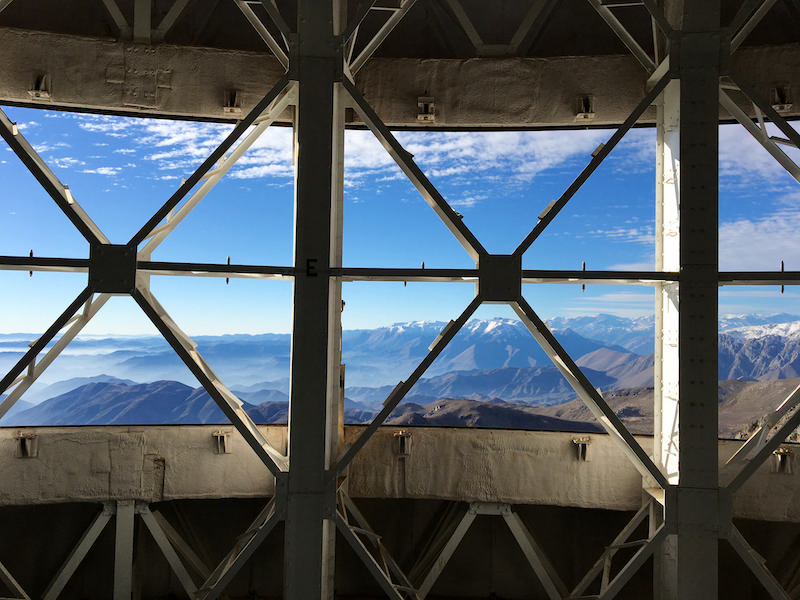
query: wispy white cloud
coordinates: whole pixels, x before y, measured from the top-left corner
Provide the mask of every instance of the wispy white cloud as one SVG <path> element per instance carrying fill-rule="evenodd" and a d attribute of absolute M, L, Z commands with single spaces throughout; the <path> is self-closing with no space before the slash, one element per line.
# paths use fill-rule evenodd
<path fill-rule="evenodd" d="M 458 207 L 467 208 L 474 206 L 480 202 L 487 199 L 487 196 L 479 195 L 472 195 L 454 199 L 450 201 L 450 205 L 454 207 Z"/>
<path fill-rule="evenodd" d="M 34 145 L 34 149 L 38 154 L 42 155 L 50 153 L 54 151 L 66 148 L 71 148 L 70 144 L 63 142 L 48 142 L 44 143 L 38 143 Z"/>
<path fill-rule="evenodd" d="M 781 205 L 777 210 L 756 219 L 741 219 L 721 224 L 719 231 L 719 244 L 720 268 L 724 270 L 778 270 L 783 259 L 787 270 L 800 270 L 800 237 L 796 235 L 800 227 L 800 192 L 782 197 Z"/>
<path fill-rule="evenodd" d="M 470 208 L 490 199 L 493 191 L 528 185 L 538 177 L 565 172 L 577 174 L 590 159 L 592 150 L 611 136 L 611 130 L 504 132 L 399 132 L 397 137 L 434 184 L 446 187 L 445 197 L 455 205 Z M 231 125 L 150 119 L 129 119 L 100 115 L 74 115 L 81 129 L 102 137 L 95 143 L 104 144 L 102 136 L 114 138 L 110 145 L 114 154 L 137 155 L 137 167 L 153 179 L 188 177 L 231 131 Z M 722 186 L 751 190 L 758 181 L 759 193 L 787 194 L 791 182 L 780 167 L 741 126 L 725 126 L 720 129 L 720 170 Z M 401 183 L 406 177 L 370 131 L 348 131 L 345 149 L 346 185 L 350 191 L 365 185 L 370 193 Z M 259 138 L 228 174 L 231 179 L 271 179 L 274 185 L 285 185 L 293 176 L 291 157 L 292 133 L 289 128 L 271 127 Z M 647 128 L 630 131 L 607 160 L 615 173 L 622 175 L 652 169 L 655 159 L 655 130 Z M 796 214 L 784 211 L 756 221 L 742 220 L 724 224 L 720 237 L 738 243 L 749 233 L 781 233 L 787 229 L 779 220 L 788 216 L 791 223 L 796 223 Z M 591 230 L 590 235 L 639 244 L 652 243 L 653 227 L 626 222 L 627 227 Z M 38 148 L 43 152 L 52 152 L 69 144 L 48 142 Z M 96 160 L 85 173 L 109 174 L 110 166 L 95 166 Z M 783 250 L 769 254 L 769 263 L 776 253 L 787 255 L 794 245 L 787 241 Z M 77 159 L 61 158 L 63 166 L 87 166 L 69 162 Z M 787 153 L 800 160 L 800 153 L 788 149 Z M 766 262 L 751 253 L 747 260 Z M 147 168 L 149 162 L 157 168 L 158 174 Z"/>
<path fill-rule="evenodd" d="M 754 188 L 755 183 L 759 194 L 769 191 L 787 191 L 797 184 L 785 170 L 749 132 L 739 124 L 720 126 L 719 143 L 720 184 L 721 188 Z M 786 146 L 779 148 L 796 163 L 800 162 L 800 151 Z M 767 124 L 767 134 L 783 136 L 772 124 Z"/>
<path fill-rule="evenodd" d="M 528 184 L 543 174 L 567 167 L 577 173 L 591 158 L 591 152 L 611 135 L 609 131 L 587 130 L 583 131 L 501 132 L 403 132 L 397 134 L 398 139 L 411 154 L 418 165 L 437 186 L 471 186 L 467 192 L 445 194 L 455 205 L 468 208 L 489 199 L 488 188 L 502 185 L 502 190 Z M 231 125 L 150 119 L 128 119 L 104 115 L 75 115 L 80 128 L 99 137 L 95 144 L 109 143 L 114 154 L 137 155 L 139 168 L 144 169 L 151 162 L 159 172 L 188 177 L 231 131 Z M 406 177 L 370 131 L 348 131 L 345 146 L 346 183 L 349 190 L 367 184 L 371 192 L 401 182 Z M 272 127 L 264 133 L 229 172 L 231 179 L 273 179 L 275 184 L 283 185 L 294 176 L 291 159 L 292 135 L 290 128 Z M 649 134 L 635 131 L 630 133 L 615 152 L 636 157 L 644 156 Z M 151 171 L 147 175 L 153 179 L 162 178 Z M 114 140 L 103 140 L 104 135 Z"/>
<path fill-rule="evenodd" d="M 645 261 L 632 263 L 621 263 L 609 265 L 608 270 L 616 271 L 653 271 L 655 267 L 653 259 L 649 261 Z"/>
<path fill-rule="evenodd" d="M 49 159 L 49 164 L 57 168 L 68 169 L 80 166 L 84 166 L 86 163 L 79 159 L 71 157 L 54 157 Z"/>
<path fill-rule="evenodd" d="M 594 295 L 590 293 L 574 299 L 562 308 L 563 314 L 579 315 L 605 313 L 625 317 L 637 317 L 652 314 L 654 306 L 654 296 L 652 292 L 630 291 L 632 292 L 614 292 Z"/>
<path fill-rule="evenodd" d="M 722 287 L 719 294 L 720 313 L 733 314 L 773 314 L 781 312 L 796 313 L 800 294 L 793 290 L 793 286 L 787 286 L 784 293 L 780 293 L 780 288 L 776 286 L 753 288 L 742 288 L 738 286 Z"/>
<path fill-rule="evenodd" d="M 630 130 L 611 153 L 606 160 L 610 162 L 616 174 L 625 175 L 636 173 L 641 173 L 654 170 L 656 162 L 656 132 L 654 128 L 641 128 Z"/>
<path fill-rule="evenodd" d="M 592 151 L 609 136 L 608 132 L 600 130 L 585 131 L 495 132 L 428 132 L 405 133 L 398 137 L 423 168 L 437 169 L 445 174 L 454 172 L 471 174 L 472 179 L 500 171 L 516 180 L 528 182 L 547 170 L 577 159 L 583 159 L 588 163 Z"/>
<path fill-rule="evenodd" d="M 80 171 L 81 173 L 90 174 L 94 174 L 108 176 L 113 176 L 118 174 L 122 169 L 118 167 L 99 167 L 94 169 L 85 169 Z"/>
<path fill-rule="evenodd" d="M 269 177 L 292 177 L 293 173 L 291 169 L 287 169 L 285 165 L 277 164 L 266 164 L 261 165 L 237 169 L 231 172 L 230 177 L 234 179 L 257 179 Z"/>
<path fill-rule="evenodd" d="M 783 294 L 781 294 L 778 286 L 760 286 L 757 288 L 751 287 L 729 286 L 721 289 L 719 293 L 720 301 L 724 301 L 728 302 L 732 299 L 743 298 L 766 299 L 783 298 L 791 300 L 800 299 L 800 293 L 792 291 L 793 286 L 787 286 Z"/>
<path fill-rule="evenodd" d="M 654 227 L 641 226 L 643 227 L 632 227 L 628 228 L 620 227 L 616 227 L 608 229 L 596 229 L 588 231 L 587 235 L 595 237 L 607 239 L 617 242 L 630 242 L 652 246 L 654 243 Z"/>

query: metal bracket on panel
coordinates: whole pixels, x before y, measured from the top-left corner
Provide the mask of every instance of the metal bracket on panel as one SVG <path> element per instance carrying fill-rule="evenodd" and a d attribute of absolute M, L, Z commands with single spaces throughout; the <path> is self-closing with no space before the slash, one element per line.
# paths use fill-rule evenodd
<path fill-rule="evenodd" d="M 433 97 L 417 97 L 417 104 L 418 110 L 417 119 L 418 121 L 427 122 L 435 122 L 436 109 L 435 100 Z"/>
<path fill-rule="evenodd" d="M 587 437 L 574 438 L 572 441 L 576 449 L 577 455 L 577 460 L 585 462 L 589 462 L 591 459 L 588 450 L 591 442 L 591 438 L 587 436 Z"/>
<path fill-rule="evenodd" d="M 770 105 L 778 112 L 787 112 L 791 110 L 793 105 L 792 100 L 792 93 L 791 86 L 787 83 L 781 83 L 773 86 L 770 91 Z"/>
<path fill-rule="evenodd" d="M 238 90 L 234 89 L 232 90 L 226 90 L 224 99 L 223 108 L 224 114 L 237 117 L 242 115 L 243 94 Z"/>
<path fill-rule="evenodd" d="M 429 345 L 428 350 L 431 351 L 437 346 L 447 333 L 453 325 L 455 321 L 450 320 L 431 344 Z"/>
<path fill-rule="evenodd" d="M 472 502 L 469 507 L 470 512 L 477 515 L 487 515 L 500 516 L 512 513 L 512 509 L 509 504 L 501 503 L 479 502 Z"/>
<path fill-rule="evenodd" d="M 394 432 L 393 437 L 395 441 L 394 446 L 395 454 L 401 459 L 403 459 L 411 454 L 411 450 L 412 436 L 411 432 L 404 430 L 401 430 Z"/>
<path fill-rule="evenodd" d="M 792 466 L 792 458 L 793 450 L 786 446 L 781 446 L 773 452 L 773 459 L 771 469 L 771 473 L 782 474 L 792 474 L 793 471 Z"/>
<path fill-rule="evenodd" d="M 594 105 L 594 95 L 583 95 L 578 97 L 577 96 L 576 107 L 576 112 L 575 121 L 578 122 L 590 121 L 595 119 L 596 115 Z"/>
<path fill-rule="evenodd" d="M 215 454 L 230 454 L 231 452 L 230 432 L 219 430 L 212 433 L 214 441 Z"/>
<path fill-rule="evenodd" d="M 540 221 L 545 218 L 550 211 L 555 205 L 556 204 L 556 200 L 552 200 L 545 208 L 537 217 Z"/>
<path fill-rule="evenodd" d="M 47 74 L 42 74 L 37 77 L 33 88 L 27 91 L 29 95 L 32 99 L 41 100 L 51 100 L 51 95 L 50 76 Z"/>
<path fill-rule="evenodd" d="M 16 447 L 15 456 L 18 458 L 36 458 L 38 455 L 39 444 L 37 434 L 29 432 L 18 432 L 16 436 Z"/>

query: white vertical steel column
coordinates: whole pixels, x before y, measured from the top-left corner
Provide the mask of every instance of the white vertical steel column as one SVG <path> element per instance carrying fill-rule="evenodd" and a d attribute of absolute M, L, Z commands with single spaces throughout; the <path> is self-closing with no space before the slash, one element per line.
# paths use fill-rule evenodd
<path fill-rule="evenodd" d="M 297 46 L 291 65 L 299 84 L 295 129 L 296 180 L 295 191 L 295 265 L 289 430 L 290 467 L 288 474 L 284 570 L 284 597 L 288 600 L 332 599 L 332 564 L 335 500 L 335 481 L 329 472 L 331 419 L 337 416 L 329 382 L 331 363 L 338 360 L 336 353 L 337 343 L 330 340 L 337 330 L 330 322 L 335 307 L 341 308 L 340 287 L 331 284 L 328 273 L 337 256 L 333 206 L 336 197 L 334 167 L 340 164 L 334 153 L 335 139 L 334 102 L 335 86 L 342 68 L 337 39 L 334 35 L 334 0 L 299 0 Z"/>
<path fill-rule="evenodd" d="M 721 42 L 720 35 L 720 0 L 683 1 L 679 52 L 680 100 L 680 219 L 679 404 L 679 483 L 673 501 L 666 504 L 666 519 L 675 525 L 677 547 L 676 590 L 680 600 L 715 600 L 718 593 L 719 502 L 718 463 L 718 173 L 718 110 Z"/>
<path fill-rule="evenodd" d="M 325 468 L 331 471 L 340 452 L 340 430 L 343 426 L 343 400 L 341 343 L 342 335 L 341 315 L 344 308 L 342 298 L 342 277 L 329 277 L 328 327 L 327 418 L 327 449 L 325 459 Z M 335 83 L 333 92 L 332 119 L 331 186 L 330 261 L 332 267 L 343 267 L 343 206 L 344 184 L 345 93 L 340 83 Z M 322 570 L 328 576 L 323 582 L 323 598 L 333 598 L 334 587 L 336 526 L 334 519 L 324 521 L 323 540 L 323 560 L 328 559 Z M 333 30 L 336 35 L 342 34 L 347 25 L 346 0 L 333 0 Z"/>
<path fill-rule="evenodd" d="M 119 500 L 116 504 L 116 527 L 114 565 L 114 585 L 113 600 L 131 600 L 133 587 L 133 554 L 134 532 L 135 502 L 131 500 Z"/>
<path fill-rule="evenodd" d="M 655 287 L 655 359 L 654 382 L 655 396 L 654 455 L 656 463 L 663 471 L 671 484 L 677 483 L 678 479 L 678 303 L 678 283 L 658 283 Z M 657 108 L 656 203 L 656 253 L 655 258 L 657 271 L 678 272 L 680 268 L 680 217 L 679 213 L 680 123 L 679 105 L 680 99 L 680 82 L 676 80 L 668 84 L 661 96 Z"/>
<path fill-rule="evenodd" d="M 678 484 L 679 417 L 678 412 L 679 390 L 679 308 L 678 304 L 679 288 L 678 283 L 660 283 L 655 286 L 654 434 L 654 456 L 656 464 L 665 474 L 670 484 Z M 680 165 L 680 81 L 674 80 L 669 83 L 660 97 L 657 106 L 656 203 L 656 271 L 676 272 L 680 271 L 680 204 L 679 187 Z M 676 540 L 674 535 L 668 535 L 654 554 L 654 599 L 659 600 L 677 600 L 675 586 L 670 583 L 676 579 Z M 651 528 L 656 523 L 651 518 Z"/>

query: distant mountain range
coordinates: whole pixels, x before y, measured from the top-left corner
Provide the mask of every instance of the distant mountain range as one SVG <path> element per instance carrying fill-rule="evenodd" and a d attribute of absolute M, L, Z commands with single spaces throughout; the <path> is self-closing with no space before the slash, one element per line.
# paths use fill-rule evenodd
<path fill-rule="evenodd" d="M 85 384 L 69 392 L 48 400 L 19 413 L 7 416 L 3 421 L 5 426 L 28 425 L 50 426 L 85 425 L 203 424 L 225 422 L 225 416 L 202 388 L 192 388 L 175 381 L 161 381 L 144 384 L 105 381 Z M 409 402 L 401 404 L 388 420 L 389 424 L 498 427 L 536 429 L 556 429 L 582 431 L 598 431 L 599 427 L 592 423 L 564 419 L 540 414 L 532 407 L 495 400 L 490 402 L 459 399 L 440 399 L 425 405 Z M 278 391 L 276 399 L 266 401 L 256 406 L 244 401 L 243 406 L 256 423 L 286 423 L 288 419 L 288 399 L 281 399 Z M 361 423 L 371 420 L 377 412 L 357 403 L 347 402 L 344 419 L 349 423 Z"/>
<path fill-rule="evenodd" d="M 791 378 L 800 376 L 800 321 L 785 323 L 742 327 L 720 334 L 719 339 L 719 367 L 720 379 L 766 380 Z"/>
<path fill-rule="evenodd" d="M 227 422 L 222 412 L 202 388 L 193 388 L 171 380 L 144 384 L 134 384 L 107 382 L 90 383 L 15 414 L 9 414 L 2 421 L 3 426 L 31 426 L 187 424 L 211 424 Z M 403 426 L 482 427 L 585 432 L 602 431 L 586 406 L 577 399 L 562 404 L 533 406 L 507 402 L 500 399 L 482 400 L 448 397 L 432 400 L 413 395 L 394 410 L 386 421 L 386 425 Z M 759 382 L 727 381 L 719 383 L 719 436 L 729 438 L 740 437 L 753 430 L 762 416 L 781 403 L 800 382 L 800 378 Z M 634 434 L 651 434 L 653 430 L 653 387 L 638 387 L 604 393 L 604 398 Z M 244 407 L 255 423 L 287 423 L 289 403 L 276 391 L 275 398 L 256 405 L 244 402 Z M 344 421 L 349 424 L 368 423 L 378 413 L 377 409 L 346 400 Z"/>
<path fill-rule="evenodd" d="M 775 409 L 800 383 L 800 378 L 766 381 L 748 381 L 732 380 L 719 382 L 718 390 L 719 402 L 719 437 L 728 438 L 741 437 L 755 429 L 756 423 L 760 421 L 764 415 Z M 633 434 L 651 434 L 653 430 L 653 416 L 654 400 L 652 387 L 640 387 L 604 393 L 604 398 Z M 594 422 L 593 416 L 583 402 L 577 399 L 557 406 L 543 407 L 537 410 L 540 414 L 563 419 L 569 421 L 585 421 Z"/>
<path fill-rule="evenodd" d="M 29 391 L 26 399 L 35 403 L 56 395 L 52 390 L 44 391 L 45 385 L 77 377 L 97 377 L 102 375 L 139 382 L 172 380 L 195 386 L 197 381 L 160 336 L 98 336 L 78 336 L 47 370 L 39 383 Z M 442 331 L 447 323 L 427 321 L 398 324 L 370 330 L 352 330 L 343 332 L 343 361 L 347 366 L 347 385 L 366 387 L 393 386 L 408 375 L 428 352 L 428 347 Z M 550 367 L 551 362 L 522 323 L 517 320 L 499 318 L 469 321 L 425 374 L 430 377 L 455 371 L 488 370 L 500 368 Z M 239 335 L 195 336 L 199 351 L 227 385 L 241 389 L 253 386 L 263 388 L 266 381 L 273 388 L 288 392 L 290 336 L 286 334 Z M 630 319 L 603 314 L 590 317 L 560 317 L 547 321 L 557 338 L 576 361 L 594 351 L 604 349 L 644 356 L 652 354 L 654 345 L 654 321 L 652 317 Z M 789 331 L 789 324 L 800 321 L 800 316 L 779 314 L 770 316 L 752 315 L 727 316 L 720 320 L 721 340 L 731 337 L 721 344 L 721 379 L 728 378 L 733 358 L 749 340 L 757 340 L 771 334 L 797 340 L 797 333 Z M 38 337 L 33 334 L 0 334 L 0 372 L 7 372 Z M 744 367 L 737 369 L 735 377 L 752 377 Z M 780 359 L 771 369 L 783 367 Z M 745 354 L 753 354 L 753 350 L 745 349 Z"/>
<path fill-rule="evenodd" d="M 47 372 L 51 383 L 37 382 L 0 425 L 34 424 L 169 423 L 216 423 L 225 417 L 161 338 L 154 336 L 115 337 L 89 336 L 77 339 Z M 521 322 L 501 318 L 469 321 L 416 385 L 391 419 L 416 423 L 502 423 L 501 414 L 514 415 L 512 421 L 529 423 L 533 413 L 541 424 L 543 416 L 579 423 L 587 420 L 581 415 L 544 408 L 555 406 L 568 407 L 575 394 Z M 606 393 L 637 389 L 635 396 L 640 398 L 653 383 L 653 318 L 628 319 L 607 315 L 551 319 L 549 326 L 595 387 Z M 445 326 L 443 322 L 412 322 L 370 330 L 345 331 L 343 335 L 343 362 L 347 364 L 346 407 L 348 422 L 362 422 L 371 418 L 399 380 L 405 380 L 428 351 L 428 347 Z M 278 334 L 198 336 L 198 350 L 239 398 L 256 421 L 275 422 L 287 419 L 289 336 Z M 719 354 L 719 380 L 762 381 L 800 377 L 800 317 L 785 314 L 768 316 L 733 316 L 720 319 Z M 0 334 L 0 372 L 8 369 L 21 355 L 35 336 Z M 431 410 L 446 398 L 450 409 Z"/>

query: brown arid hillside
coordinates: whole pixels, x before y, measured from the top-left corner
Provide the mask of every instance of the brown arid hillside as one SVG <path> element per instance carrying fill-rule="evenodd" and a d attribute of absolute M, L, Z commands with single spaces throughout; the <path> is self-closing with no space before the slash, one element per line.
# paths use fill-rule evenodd
<path fill-rule="evenodd" d="M 632 433 L 650 435 L 653 431 L 653 387 L 637 387 L 602 393 L 603 397 L 626 425 Z M 562 419 L 576 421 L 595 421 L 594 417 L 584 403 L 578 398 L 567 403 L 559 405 L 539 408 L 540 414 L 551 416 Z"/>
<path fill-rule="evenodd" d="M 601 431 L 600 426 L 591 421 L 576 419 L 567 419 L 541 414 L 539 407 L 508 403 L 498 400 L 488 402 L 463 399 L 444 398 L 425 405 L 410 403 L 401 404 L 390 416 L 386 425 L 409 425 L 455 427 L 476 427 L 557 431 L 596 432 Z"/>
<path fill-rule="evenodd" d="M 742 438 L 756 428 L 761 419 L 780 405 L 800 383 L 800 378 L 765 381 L 747 381 L 733 380 L 719 382 L 719 433 L 721 438 Z M 653 387 L 638 387 L 603 393 L 603 397 L 634 434 L 651 434 L 653 430 Z M 583 403 L 577 399 L 564 404 L 536 409 L 541 414 L 572 421 L 594 421 L 593 416 Z"/>

